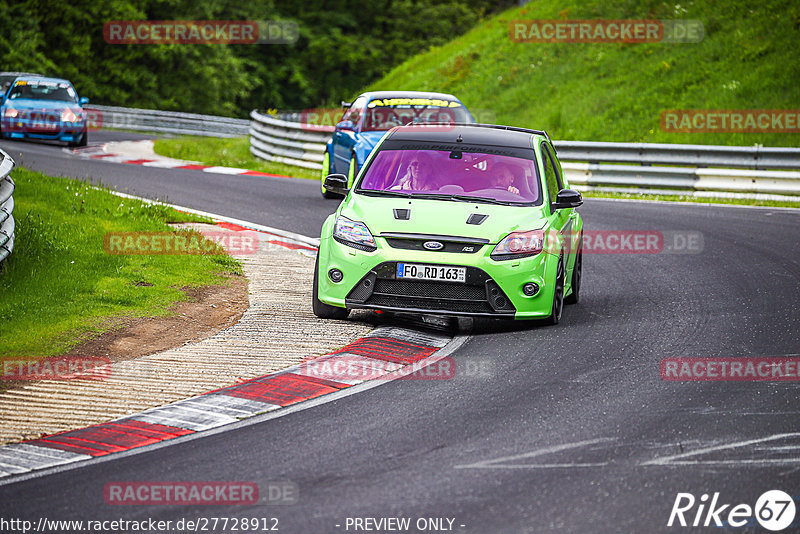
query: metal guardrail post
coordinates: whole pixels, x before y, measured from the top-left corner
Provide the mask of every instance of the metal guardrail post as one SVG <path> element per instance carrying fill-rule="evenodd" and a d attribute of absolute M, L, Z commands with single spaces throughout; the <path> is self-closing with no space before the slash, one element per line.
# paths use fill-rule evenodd
<path fill-rule="evenodd" d="M 250 150 L 255 156 L 266 160 L 284 163 L 311 169 L 321 170 L 325 146 L 334 130 L 333 126 L 316 126 L 280 119 L 274 116 L 261 114 L 254 109 L 251 113 L 250 132 Z"/>
<path fill-rule="evenodd" d="M 0 149 L 0 154 L 2 157 L 2 162 L 0 162 L 0 262 L 6 259 L 13 251 L 15 234 L 15 222 L 12 214 L 14 205 L 13 196 L 15 185 L 9 174 L 15 166 L 14 160 L 5 152 Z"/>
<path fill-rule="evenodd" d="M 795 171 L 800 171 L 800 148 L 767 147 L 753 146 L 749 147 L 644 143 L 628 143 L 556 141 L 555 145 L 570 181 L 584 186 L 659 188 L 690 190 L 800 195 L 800 182 Z M 266 115 L 254 110 L 250 113 L 250 120 L 186 113 L 97 105 L 85 108 L 93 115 L 95 126 L 135 130 L 220 137 L 249 136 L 251 153 L 259 158 L 321 171 L 325 145 L 335 129 L 331 126 L 318 126 L 301 123 L 299 114 Z M 721 173 L 719 168 L 729 169 Z"/>
<path fill-rule="evenodd" d="M 90 127 L 97 129 L 104 128 L 109 128 L 206 136 L 215 137 L 231 137 L 244 136 L 248 134 L 249 120 L 217 116 L 188 113 L 109 106 L 88 105 L 84 107 L 89 114 Z"/>
<path fill-rule="evenodd" d="M 642 165 L 674 165 L 683 166 L 741 168 L 756 170 L 800 170 L 800 148 L 786 148 L 780 147 L 699 145 L 640 143 L 624 143 L 557 141 L 554 143 L 561 161 L 576 161 L 594 163 L 626 163 Z"/>

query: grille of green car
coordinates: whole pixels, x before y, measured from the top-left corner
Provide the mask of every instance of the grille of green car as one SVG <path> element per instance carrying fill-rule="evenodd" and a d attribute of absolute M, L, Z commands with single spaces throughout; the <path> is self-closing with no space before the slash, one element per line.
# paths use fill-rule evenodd
<path fill-rule="evenodd" d="M 386 262 L 378 266 L 359 281 L 346 298 L 347 307 L 384 308 L 489 315 L 514 315 L 516 309 L 502 290 L 483 270 L 473 267 L 467 267 L 466 283 L 461 283 L 419 280 L 400 280 L 395 277 L 396 262 Z"/>

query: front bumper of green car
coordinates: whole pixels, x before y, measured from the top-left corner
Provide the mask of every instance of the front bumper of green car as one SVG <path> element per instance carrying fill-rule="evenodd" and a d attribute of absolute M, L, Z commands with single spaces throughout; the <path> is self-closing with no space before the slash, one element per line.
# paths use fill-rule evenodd
<path fill-rule="evenodd" d="M 498 261 L 490 258 L 494 244 L 476 244 L 473 253 L 400 249 L 396 240 L 391 247 L 386 237 L 374 237 L 377 250 L 371 251 L 361 250 L 335 240 L 331 235 L 330 220 L 323 229 L 319 252 L 318 299 L 326 304 L 351 309 L 373 309 L 387 311 L 525 319 L 547 318 L 552 312 L 558 256 L 544 251 L 534 256 Z M 466 267 L 465 282 L 451 282 L 398 279 L 397 274 L 397 263 L 444 266 Z"/>

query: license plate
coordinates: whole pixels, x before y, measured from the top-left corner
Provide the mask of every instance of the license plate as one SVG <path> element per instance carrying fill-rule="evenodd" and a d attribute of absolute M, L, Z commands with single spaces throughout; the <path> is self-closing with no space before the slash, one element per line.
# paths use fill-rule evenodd
<path fill-rule="evenodd" d="M 417 264 L 397 263 L 397 279 L 412 279 L 438 281 L 455 282 L 465 283 L 466 267 L 457 267 Z"/>

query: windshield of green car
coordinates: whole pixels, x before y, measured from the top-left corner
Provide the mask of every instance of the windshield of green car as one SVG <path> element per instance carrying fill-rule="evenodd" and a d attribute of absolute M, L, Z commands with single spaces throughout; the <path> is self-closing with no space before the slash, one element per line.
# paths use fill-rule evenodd
<path fill-rule="evenodd" d="M 511 151 L 499 151 L 505 154 L 489 149 L 485 152 L 456 150 L 446 149 L 384 149 L 375 154 L 359 183 L 356 192 L 376 196 L 403 196 L 460 201 L 472 201 L 505 204 L 541 204 L 541 187 L 535 157 L 531 149 L 529 157 L 523 157 L 519 154 L 508 155 Z"/>
<path fill-rule="evenodd" d="M 73 102 L 77 102 L 77 96 L 73 88 L 70 84 L 63 82 L 39 81 L 34 81 L 20 80 L 15 83 L 8 96 L 8 100 L 26 99 Z"/>
<path fill-rule="evenodd" d="M 365 112 L 364 120 L 361 131 L 385 131 L 394 127 L 410 124 L 426 124 L 443 122 L 448 123 L 469 123 L 473 122 L 465 108 L 459 102 L 450 100 L 423 98 L 389 98 L 385 99 L 377 99 L 370 101 Z"/>

